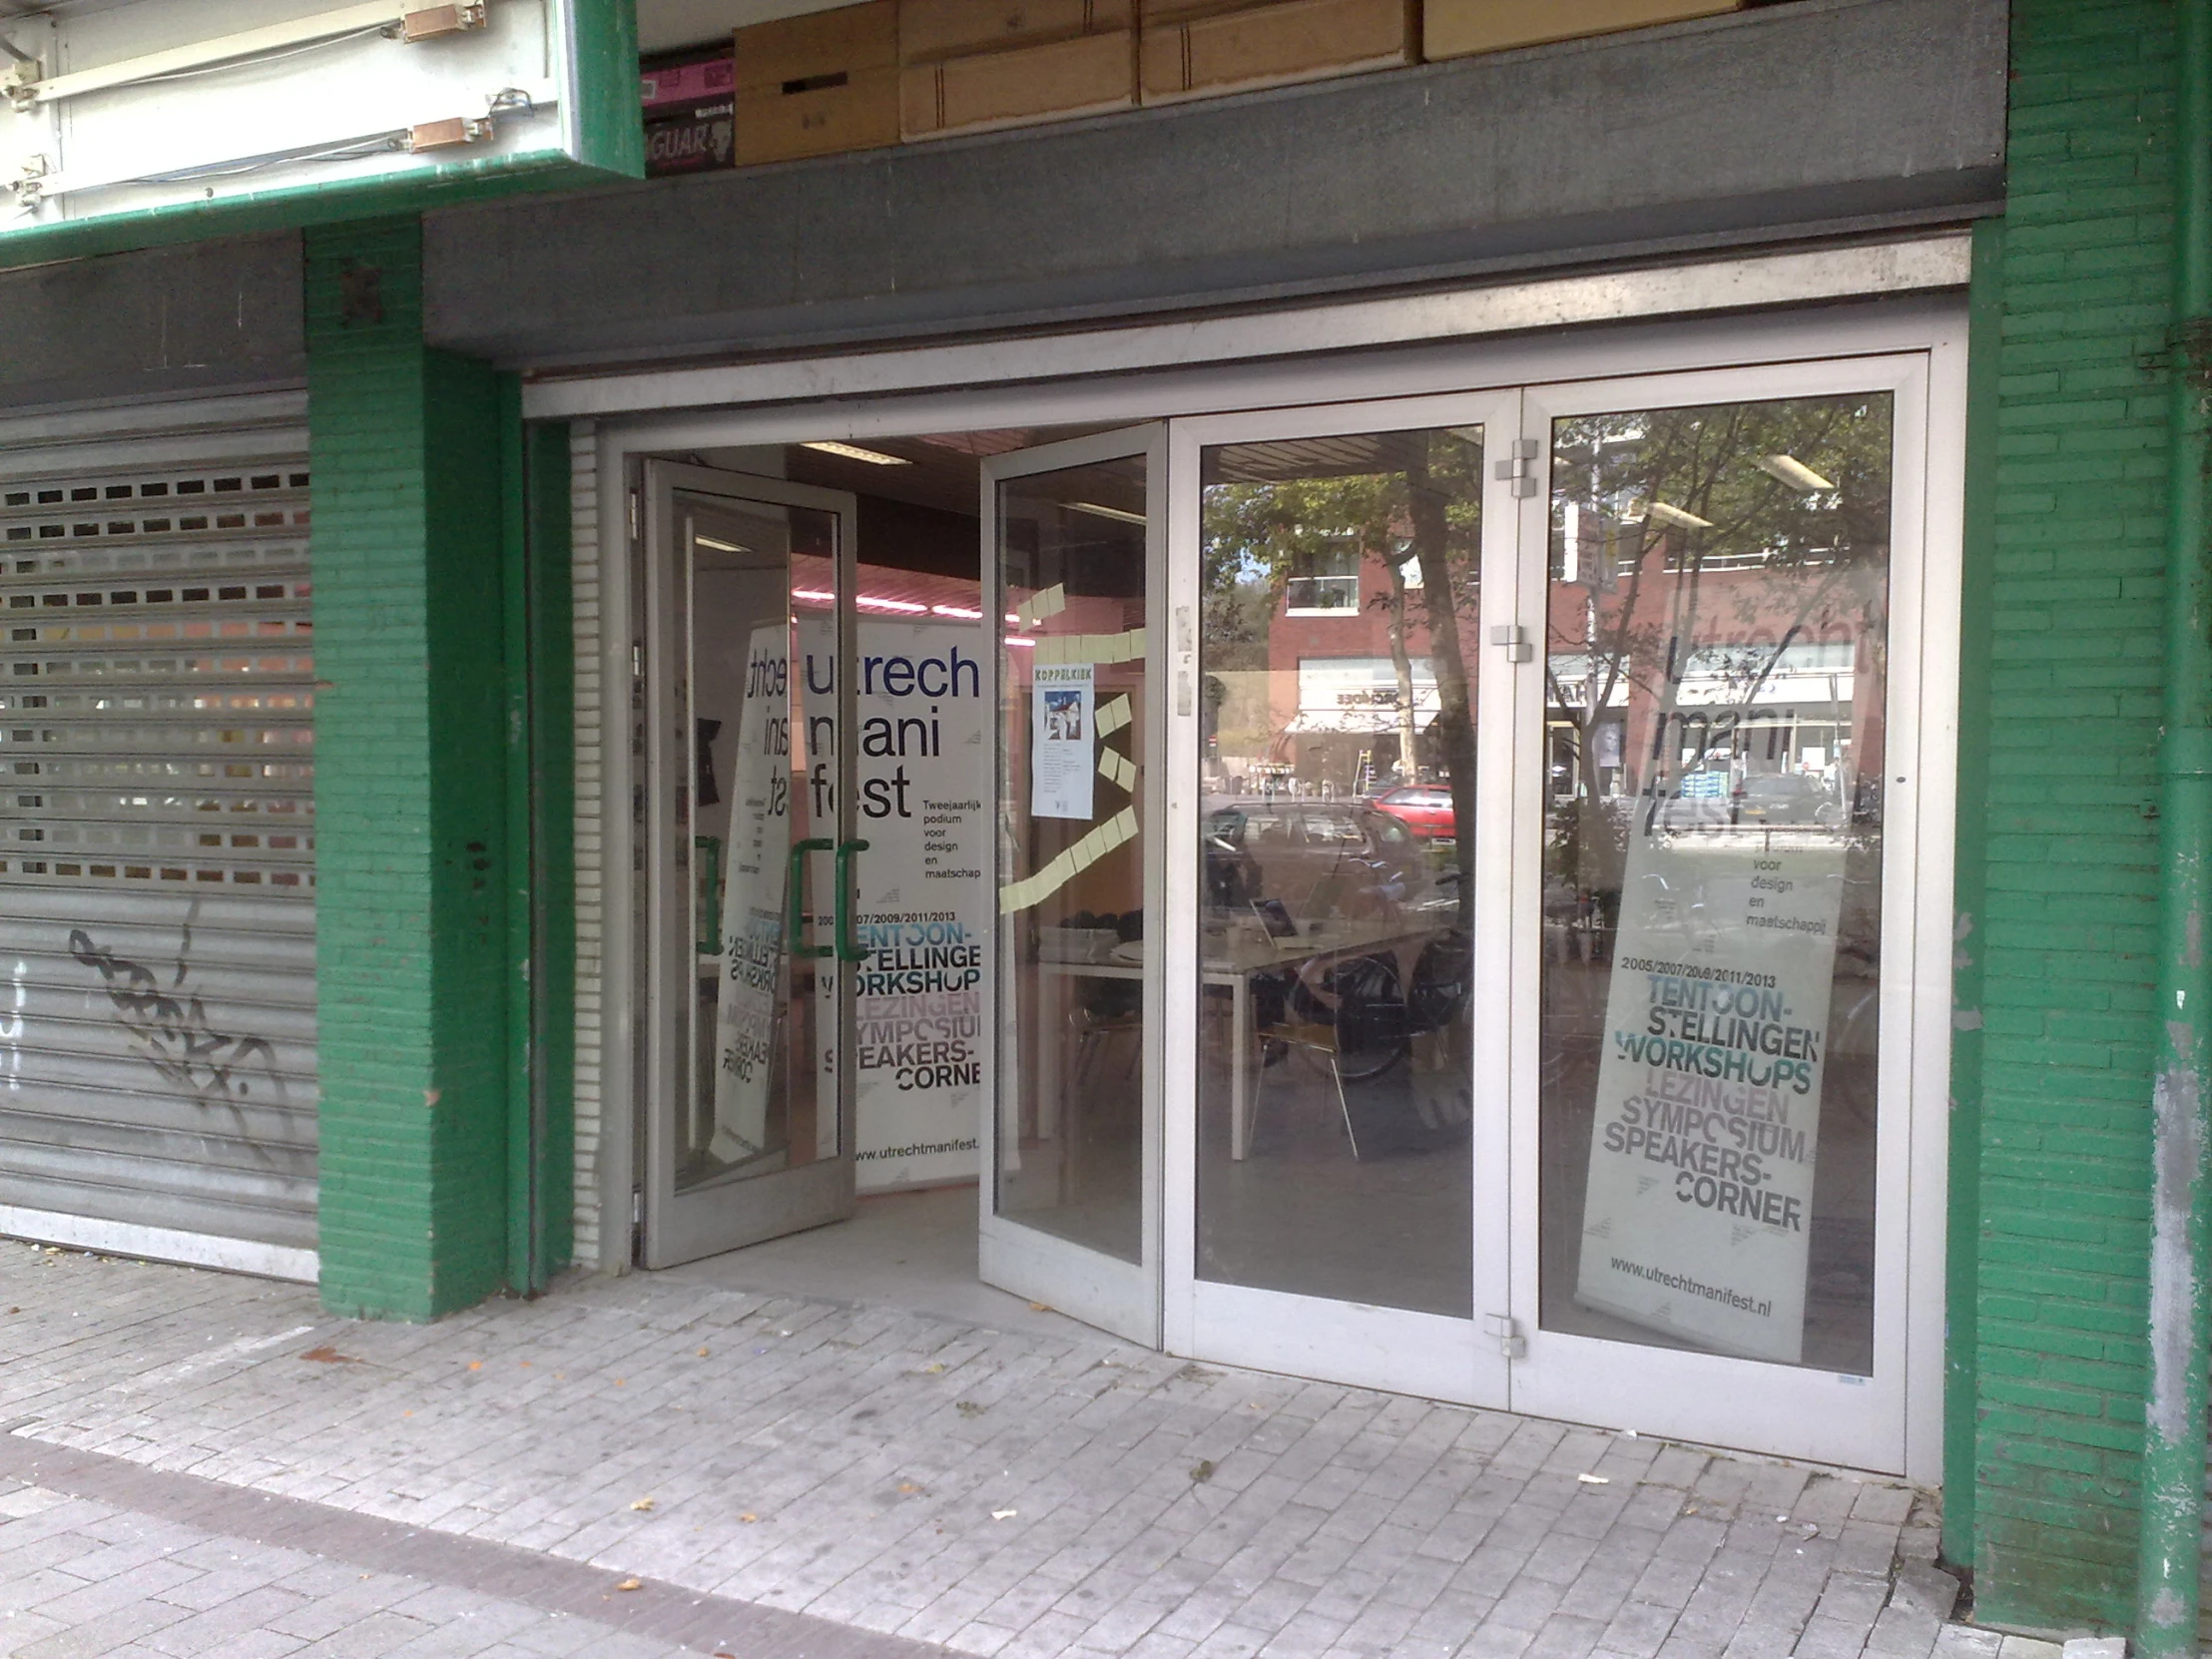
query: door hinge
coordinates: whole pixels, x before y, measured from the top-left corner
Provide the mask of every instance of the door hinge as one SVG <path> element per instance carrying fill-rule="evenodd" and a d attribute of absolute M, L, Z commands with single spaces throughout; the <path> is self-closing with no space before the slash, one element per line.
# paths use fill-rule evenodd
<path fill-rule="evenodd" d="M 1516 1321 L 1509 1316 L 1492 1314 L 1484 1316 L 1485 1333 L 1498 1342 L 1501 1355 L 1508 1360 L 1518 1360 L 1526 1357 L 1526 1339 L 1520 1332 Z"/>
<path fill-rule="evenodd" d="M 631 1220 L 633 1227 L 642 1226 L 644 1215 L 644 1196 L 642 1187 L 633 1187 Z"/>
<path fill-rule="evenodd" d="M 633 680 L 642 680 L 645 674 L 644 655 L 644 649 L 642 643 L 634 643 L 632 657 Z"/>
<path fill-rule="evenodd" d="M 639 492 L 633 489 L 628 492 L 628 518 L 630 539 L 634 542 L 640 538 L 640 501 Z"/>
<path fill-rule="evenodd" d="M 1538 482 L 1534 474 L 1534 463 L 1539 453 L 1538 440 L 1531 438 L 1514 438 L 1510 443 L 1507 456 L 1494 462 L 1494 474 L 1500 480 L 1510 482 L 1510 494 L 1516 498 L 1534 497 L 1538 489 Z"/>
<path fill-rule="evenodd" d="M 1526 630 L 1518 625 L 1495 625 L 1490 629 L 1491 643 L 1505 650 L 1508 662 L 1524 663 L 1533 660 L 1534 648 L 1527 638 Z"/>

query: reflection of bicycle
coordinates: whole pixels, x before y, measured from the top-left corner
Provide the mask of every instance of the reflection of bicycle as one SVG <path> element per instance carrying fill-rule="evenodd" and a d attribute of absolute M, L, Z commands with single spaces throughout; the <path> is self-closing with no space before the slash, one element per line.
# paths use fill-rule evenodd
<path fill-rule="evenodd" d="M 1385 954 L 1317 958 L 1254 979 L 1261 1028 L 1288 1022 L 1327 1029 L 1335 1034 L 1332 1048 L 1296 1044 L 1316 1066 L 1332 1068 L 1345 1083 L 1358 1083 L 1382 1076 L 1409 1053 L 1413 1036 L 1447 1028 L 1459 1019 L 1470 991 L 1472 951 L 1468 936 L 1455 930 L 1436 935 L 1421 949 L 1408 987 L 1393 956 Z"/>

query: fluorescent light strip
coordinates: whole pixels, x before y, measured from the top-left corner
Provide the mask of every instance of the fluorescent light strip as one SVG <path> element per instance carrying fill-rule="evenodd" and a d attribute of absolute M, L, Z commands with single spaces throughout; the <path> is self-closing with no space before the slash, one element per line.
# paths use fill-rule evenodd
<path fill-rule="evenodd" d="M 1139 525 L 1148 524 L 1146 515 L 1095 503 L 1071 501 L 1065 504 L 1070 510 L 1082 512 L 1118 521 Z"/>
<path fill-rule="evenodd" d="M 837 441 L 822 440 L 802 443 L 800 447 L 815 451 L 880 466 L 891 466 L 912 464 L 909 459 Z"/>
<path fill-rule="evenodd" d="M 1649 504 L 1647 511 L 1650 517 L 1664 523 L 1683 528 L 1695 529 L 1712 528 L 1712 522 L 1686 510 L 1657 500 Z"/>
<path fill-rule="evenodd" d="M 861 594 L 854 601 L 855 606 L 910 614 L 927 612 L 929 607 L 923 604 Z"/>
<path fill-rule="evenodd" d="M 964 620 L 980 620 L 983 614 L 978 610 L 939 604 L 930 606 L 931 613 Z"/>
<path fill-rule="evenodd" d="M 1837 485 L 1789 454 L 1768 454 L 1755 459 L 1754 465 L 1787 486 L 1805 492 L 1835 490 Z"/>

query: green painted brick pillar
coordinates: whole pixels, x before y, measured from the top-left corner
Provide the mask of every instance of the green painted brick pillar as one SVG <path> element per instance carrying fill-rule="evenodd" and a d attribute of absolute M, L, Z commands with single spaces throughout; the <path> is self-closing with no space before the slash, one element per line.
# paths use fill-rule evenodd
<path fill-rule="evenodd" d="M 510 494 L 502 484 L 513 411 L 492 368 L 424 345 L 420 220 L 404 217 L 307 231 L 305 253 L 317 673 L 317 822 L 321 1291 L 326 1307 L 346 1315 L 425 1320 L 509 1287 L 514 1071 L 513 980 L 518 971 L 511 918 L 507 551 Z"/>
<path fill-rule="evenodd" d="M 2006 203 L 2002 237 L 1981 236 L 1975 275 L 1971 508 L 1962 719 L 1961 816 L 1963 889 L 1979 902 L 1960 943 L 1959 1008 L 1970 1015 L 1951 1186 L 1955 1363 L 1972 1394 L 1952 1397 L 1946 1465 L 1954 1487 L 1972 1466 L 1967 1512 L 1946 1525 L 1946 1549 L 1974 1571 L 1975 1617 L 1998 1628 L 2126 1632 L 2134 1621 L 2143 1456 L 2152 1108 L 2161 920 L 2159 763 L 2166 657 L 2175 34 L 2174 0 L 2013 0 Z"/>

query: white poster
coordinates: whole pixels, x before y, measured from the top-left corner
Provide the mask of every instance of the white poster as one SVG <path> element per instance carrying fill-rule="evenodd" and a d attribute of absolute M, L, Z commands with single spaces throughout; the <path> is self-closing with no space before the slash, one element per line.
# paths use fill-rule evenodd
<path fill-rule="evenodd" d="M 983 971 L 993 921 L 984 874 L 990 754 L 985 678 L 988 643 L 973 625 L 862 620 L 857 624 L 857 835 L 869 844 L 853 861 L 853 933 L 864 957 L 856 966 L 856 1186 L 863 1193 L 973 1179 L 977 1172 L 984 1002 Z M 816 824 L 831 821 L 836 764 L 835 649 L 829 618 L 802 621 L 807 717 L 806 783 Z M 821 1077 L 827 1092 L 834 1076 L 833 980 L 823 974 Z"/>
<path fill-rule="evenodd" d="M 1576 1299 L 1584 1305 L 1724 1353 L 1794 1364 L 1802 1359 L 1810 1218 L 1844 858 L 1839 836 L 1808 827 L 1777 831 L 1728 828 L 1635 833 L 1629 845 L 1597 1088 Z"/>
<path fill-rule="evenodd" d="M 1095 669 L 1092 663 L 1066 664 L 1037 663 L 1033 670 L 1031 767 L 1032 779 L 1032 817 L 1091 821 L 1093 813 Z"/>
<path fill-rule="evenodd" d="M 734 768 L 730 841 L 722 923 L 729 968 L 716 1007 L 715 1129 L 708 1150 L 723 1163 L 740 1163 L 766 1152 L 772 1088 L 776 1088 L 775 1040 L 780 1024 L 791 835 L 790 629 L 781 622 L 755 629 L 749 642 Z"/>

